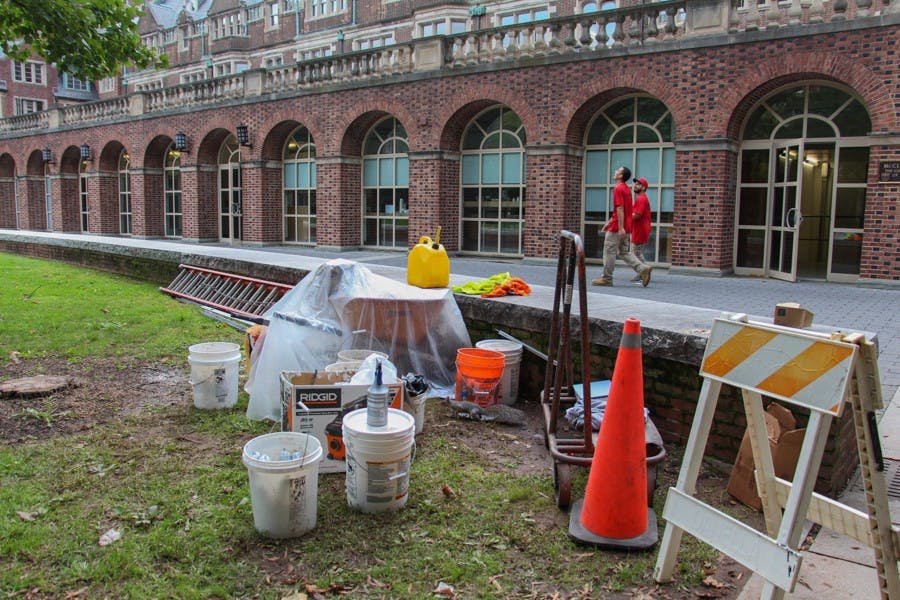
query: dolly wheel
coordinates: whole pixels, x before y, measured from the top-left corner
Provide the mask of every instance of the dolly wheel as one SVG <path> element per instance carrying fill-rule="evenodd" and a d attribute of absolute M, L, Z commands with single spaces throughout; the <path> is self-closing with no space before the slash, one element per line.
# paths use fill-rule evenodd
<path fill-rule="evenodd" d="M 567 510 L 570 506 L 571 498 L 572 469 L 571 465 L 554 461 L 553 470 L 553 478 L 555 499 L 558 507 L 562 510 Z"/>

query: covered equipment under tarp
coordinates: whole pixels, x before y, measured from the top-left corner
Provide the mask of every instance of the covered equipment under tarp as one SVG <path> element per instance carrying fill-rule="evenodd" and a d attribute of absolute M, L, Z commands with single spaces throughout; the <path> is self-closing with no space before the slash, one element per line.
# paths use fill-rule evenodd
<path fill-rule="evenodd" d="M 401 375 L 410 372 L 423 375 L 432 385 L 436 393 L 449 393 L 455 384 L 455 360 L 457 349 L 471 346 L 471 339 L 450 289 L 421 289 L 377 275 L 358 263 L 338 259 L 324 263 L 304 278 L 265 314 L 270 324 L 261 352 L 252 366 L 245 389 L 250 395 L 247 416 L 252 419 L 280 419 L 280 375 L 282 371 L 316 371 L 337 360 L 337 351 L 345 349 L 369 349 L 386 353 Z"/>

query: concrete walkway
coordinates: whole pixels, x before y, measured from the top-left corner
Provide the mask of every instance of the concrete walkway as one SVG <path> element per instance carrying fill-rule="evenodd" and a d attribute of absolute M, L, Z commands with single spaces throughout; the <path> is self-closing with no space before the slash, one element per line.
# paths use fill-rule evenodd
<path fill-rule="evenodd" d="M 852 539 L 822 527 L 809 549 L 804 553 L 798 580 L 794 591 L 784 597 L 802 600 L 841 600 L 850 598 L 869 599 L 879 598 L 880 594 L 873 550 Z M 886 467 L 885 472 L 889 489 L 892 481 L 900 480 L 898 469 L 900 465 L 900 392 L 897 392 L 879 420 L 879 430 Z M 865 497 L 861 483 L 861 477 L 858 472 L 855 478 L 839 497 L 839 501 L 862 511 L 866 511 Z M 764 581 L 759 575 L 753 575 L 742 590 L 737 600 L 748 600 L 759 598 Z M 893 524 L 900 524 L 900 499 L 888 495 Z"/>

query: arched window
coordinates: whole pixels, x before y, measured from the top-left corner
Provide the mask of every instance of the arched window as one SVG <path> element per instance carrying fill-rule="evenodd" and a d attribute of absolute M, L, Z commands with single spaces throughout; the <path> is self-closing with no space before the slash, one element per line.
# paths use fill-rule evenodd
<path fill-rule="evenodd" d="M 165 156 L 164 173 L 164 234 L 168 237 L 182 237 L 182 193 L 181 170 L 181 153 L 170 144 Z"/>
<path fill-rule="evenodd" d="M 130 157 L 128 153 L 123 150 L 120 155 L 118 165 L 118 185 L 119 207 L 119 224 L 120 234 L 125 235 L 132 235 L 132 229 L 131 186 L 130 175 Z"/>
<path fill-rule="evenodd" d="M 293 132 L 286 143 L 283 153 L 283 195 L 284 241 L 292 243 L 316 244 L 316 149 L 311 134 L 304 126 Z"/>
<path fill-rule="evenodd" d="M 85 233 L 89 231 L 89 215 L 88 192 L 88 181 L 87 170 L 88 164 L 86 160 L 79 160 L 79 192 L 80 214 L 80 227 L 82 232 Z"/>
<path fill-rule="evenodd" d="M 480 253 L 521 255 L 523 251 L 523 239 L 525 192 L 525 131 L 519 116 L 507 107 L 495 106 L 481 113 L 467 126 L 462 139 L 461 191 L 461 216 L 461 250 Z"/>
<path fill-rule="evenodd" d="M 219 166 L 220 233 L 220 238 L 224 241 L 234 242 L 242 239 L 242 194 L 240 160 L 240 147 L 235 136 L 230 135 L 223 143 L 220 148 L 218 160 Z"/>
<path fill-rule="evenodd" d="M 409 167 L 407 135 L 403 126 L 394 117 L 388 117 L 376 124 L 366 137 L 363 149 L 363 244 L 367 246 L 397 247 L 408 248 L 409 198 Z"/>
<path fill-rule="evenodd" d="M 620 166 L 628 167 L 634 176 L 648 179 L 648 194 L 653 220 L 646 258 L 648 262 L 669 263 L 671 255 L 671 236 L 674 214 L 675 128 L 671 114 L 664 104 L 655 98 L 644 96 L 634 96 L 617 101 L 598 112 L 587 131 L 583 183 L 583 230 L 586 257 L 602 258 L 603 243 L 601 229 L 608 219 L 612 208 L 613 173 Z"/>

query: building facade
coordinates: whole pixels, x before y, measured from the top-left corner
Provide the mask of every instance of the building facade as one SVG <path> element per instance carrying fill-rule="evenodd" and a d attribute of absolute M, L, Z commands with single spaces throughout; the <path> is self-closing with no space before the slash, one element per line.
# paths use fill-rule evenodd
<path fill-rule="evenodd" d="M 622 164 L 647 181 L 654 221 L 647 259 L 678 272 L 821 279 L 888 286 L 900 283 L 900 74 L 897 57 L 900 7 L 878 0 L 795 0 L 758 4 L 741 0 L 675 0 L 644 4 L 570 1 L 484 3 L 387 0 L 190 1 L 148 3 L 140 28 L 145 42 L 170 56 L 166 71 L 131 72 L 97 85 L 97 100 L 63 106 L 48 96 L 46 108 L 0 119 L 0 227 L 241 244 L 293 244 L 345 249 L 367 247 L 405 250 L 440 225 L 447 248 L 464 254 L 552 260 L 561 228 L 582 233 L 589 261 L 601 257 L 601 229 L 611 210 L 612 172 Z"/>

